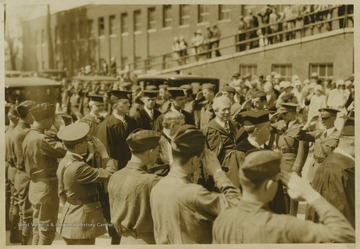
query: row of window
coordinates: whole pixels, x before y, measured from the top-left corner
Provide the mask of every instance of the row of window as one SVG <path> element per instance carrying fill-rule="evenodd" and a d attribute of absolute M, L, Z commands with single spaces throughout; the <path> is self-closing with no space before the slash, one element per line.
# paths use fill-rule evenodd
<path fill-rule="evenodd" d="M 60 42 L 60 34 L 64 39 L 74 40 L 80 38 L 94 37 L 95 33 L 94 20 L 87 20 L 85 21 L 79 21 L 78 25 L 71 23 L 68 25 L 62 25 L 59 30 L 58 26 L 55 27 L 55 41 Z M 162 28 L 169 28 L 174 25 L 173 14 L 173 5 L 163 5 L 159 7 L 151 7 L 147 9 L 147 30 L 156 30 L 157 26 L 156 14 L 157 8 L 162 8 Z M 184 5 L 179 5 L 179 26 L 186 26 L 190 24 L 190 5 Z M 208 23 L 210 15 L 209 5 L 197 5 L 197 23 Z M 127 12 L 125 13 L 121 13 L 120 18 L 120 30 L 121 34 L 125 34 L 129 33 L 130 27 L 129 16 Z M 138 32 L 143 29 L 142 16 L 141 10 L 135 10 L 133 16 L 133 28 L 134 32 Z M 228 20 L 231 9 L 228 5 L 218 5 L 218 20 Z M 117 33 L 118 26 L 116 22 L 116 15 L 111 15 L 108 22 L 109 28 L 109 36 Z M 105 17 L 98 18 L 98 23 L 97 27 L 99 36 L 104 36 L 106 23 Z M 41 43 L 45 42 L 45 34 L 43 29 L 41 35 Z M 36 43 L 39 43 L 37 32 L 36 33 Z"/>
<path fill-rule="evenodd" d="M 333 75 L 333 64 L 331 63 L 310 63 L 309 66 L 309 79 L 311 74 L 315 72 L 316 73 L 318 74 L 320 79 L 324 79 L 331 78 Z M 292 80 L 291 79 L 293 75 L 292 68 L 292 64 L 272 64 L 271 69 L 272 72 L 276 72 L 280 74 L 281 75 L 283 79 L 288 80 Z M 258 75 L 257 72 L 257 65 L 255 64 L 240 64 L 240 74 L 243 75 L 249 74 L 252 75 Z"/>

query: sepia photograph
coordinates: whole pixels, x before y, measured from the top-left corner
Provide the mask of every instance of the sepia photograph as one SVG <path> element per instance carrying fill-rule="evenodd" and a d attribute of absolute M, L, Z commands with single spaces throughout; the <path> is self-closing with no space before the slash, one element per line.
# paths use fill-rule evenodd
<path fill-rule="evenodd" d="M 343 248 L 355 248 L 359 235 L 356 231 L 355 170 L 355 109 L 356 43 L 354 11 L 359 10 L 354 1 L 283 2 L 267 1 L 216 2 L 202 2 L 60 1 L 15 1 L 3 1 L 3 51 L 1 76 L 4 110 L 3 122 L 4 126 L 2 181 L 2 242 L 4 246 L 47 245 L 57 246 L 78 245 L 93 245 L 101 247 L 116 245 L 185 245 L 217 244 L 224 248 L 236 244 L 238 248 L 251 244 L 293 245 L 327 243 L 330 248 L 335 244 Z"/>

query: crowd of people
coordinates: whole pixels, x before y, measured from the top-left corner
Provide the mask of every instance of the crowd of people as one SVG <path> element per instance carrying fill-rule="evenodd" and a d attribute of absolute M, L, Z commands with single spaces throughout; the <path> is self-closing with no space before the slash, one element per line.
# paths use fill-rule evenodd
<path fill-rule="evenodd" d="M 355 241 L 355 224 L 354 77 L 343 80 L 320 79 L 317 73 L 312 73 L 310 80 L 302 80 L 295 74 L 289 82 L 274 71 L 264 77 L 234 73 L 226 84 L 216 93 L 214 84 L 203 84 L 201 90 L 195 93 L 189 84 L 174 89 L 165 83 L 159 86 L 149 84 L 144 90 L 130 82 L 117 85 L 105 84 L 95 89 L 75 81 L 64 88 L 63 100 L 70 105 L 68 114 L 57 105 L 26 100 L 10 108 L 7 114 L 10 121 L 5 134 L 6 147 L 7 223 L 11 243 L 51 245 L 57 231 L 67 244 L 95 244 L 95 238 L 108 232 L 112 244 L 182 244 L 239 243 L 303 243 L 330 242 L 351 243 Z M 299 201 L 305 201 L 307 205 L 305 221 L 297 218 Z M 308 156 L 311 161 L 308 175 L 302 176 L 304 166 Z M 64 120 L 66 115 L 71 116 L 71 123 Z M 83 106 L 83 113 L 79 108 L 79 97 Z"/>

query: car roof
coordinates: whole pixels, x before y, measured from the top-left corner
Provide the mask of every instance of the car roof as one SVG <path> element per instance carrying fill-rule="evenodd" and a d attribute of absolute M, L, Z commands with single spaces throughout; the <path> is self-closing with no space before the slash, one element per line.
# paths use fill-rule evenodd
<path fill-rule="evenodd" d="M 18 87 L 37 86 L 59 86 L 62 84 L 61 83 L 54 80 L 49 79 L 45 78 L 33 77 L 12 77 L 10 78 L 6 77 L 5 80 L 5 87 L 7 88 Z"/>
<path fill-rule="evenodd" d="M 65 73 L 65 71 L 64 70 L 56 69 L 45 69 L 37 71 L 40 72 L 60 72 Z"/>
<path fill-rule="evenodd" d="M 195 75 L 189 75 L 169 74 L 165 74 L 163 75 L 142 75 L 138 76 L 137 80 L 148 79 L 153 79 L 172 80 L 181 80 L 194 79 L 194 80 L 198 79 L 205 80 L 205 79 L 212 80 L 219 80 L 219 79 L 214 77 L 210 77 Z"/>
<path fill-rule="evenodd" d="M 117 81 L 119 80 L 111 76 L 75 76 L 74 75 L 73 80 L 88 81 Z"/>
<path fill-rule="evenodd" d="M 27 71 L 22 71 L 10 70 L 6 70 L 5 72 L 5 76 L 8 77 L 19 77 L 23 76 L 28 77 L 33 75 L 34 73 L 35 72 Z"/>

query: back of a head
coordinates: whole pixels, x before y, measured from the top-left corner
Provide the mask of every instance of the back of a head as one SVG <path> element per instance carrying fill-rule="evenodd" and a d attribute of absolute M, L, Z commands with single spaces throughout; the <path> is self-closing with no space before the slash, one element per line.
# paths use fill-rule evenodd
<path fill-rule="evenodd" d="M 178 160 L 183 164 L 187 162 L 191 158 L 195 156 L 200 156 L 203 151 L 205 147 L 205 143 L 206 139 L 205 135 L 194 125 L 182 125 L 177 131 L 173 137 L 171 142 L 172 152 L 174 160 Z"/>
<path fill-rule="evenodd" d="M 262 183 L 266 180 L 271 179 L 280 173 L 280 169 L 281 153 L 268 150 L 262 150 L 258 151 L 253 151 L 246 155 L 244 160 L 240 166 L 239 173 L 239 178 L 241 185 L 246 188 L 254 190 L 261 186 Z"/>

